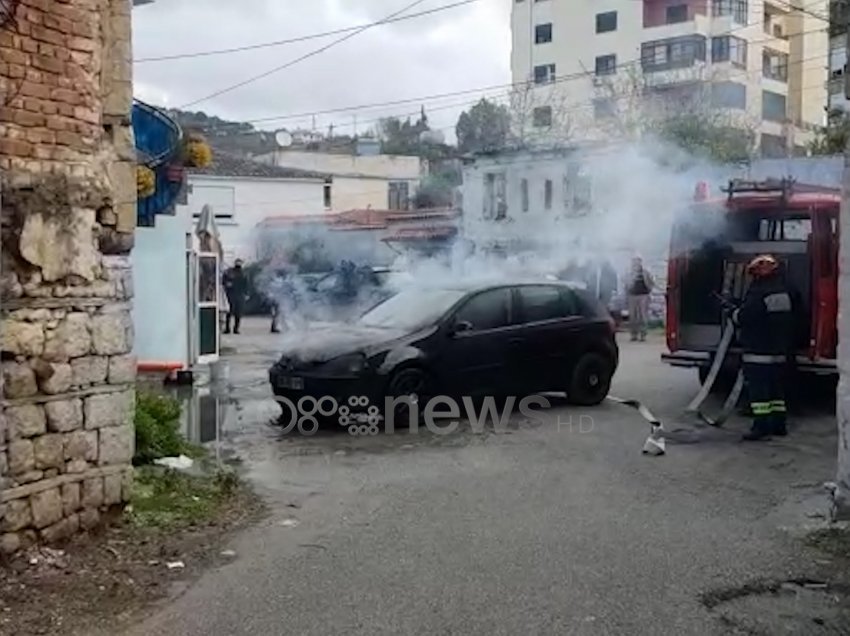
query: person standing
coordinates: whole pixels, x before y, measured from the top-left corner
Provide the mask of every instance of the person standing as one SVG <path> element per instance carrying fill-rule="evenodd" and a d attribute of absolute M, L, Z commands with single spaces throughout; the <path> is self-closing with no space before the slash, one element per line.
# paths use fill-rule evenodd
<path fill-rule="evenodd" d="M 733 321 L 739 329 L 739 339 L 743 352 L 742 359 L 744 375 L 750 399 L 750 406 L 753 419 L 751 430 L 742 437 L 746 441 L 760 441 L 773 435 L 782 436 L 787 435 L 785 391 L 785 378 L 788 355 L 793 342 L 793 304 L 791 294 L 781 275 L 778 261 L 771 255 L 759 255 L 748 264 L 747 269 L 752 281 L 739 308 L 733 312 Z"/>
<path fill-rule="evenodd" d="M 629 322 L 631 337 L 631 341 L 645 341 L 647 332 L 647 325 L 649 309 L 650 294 L 654 286 L 654 279 L 648 270 L 643 265 L 641 257 L 633 257 L 632 266 L 627 288 L 628 300 Z"/>
<path fill-rule="evenodd" d="M 224 287 L 229 306 L 229 310 L 226 317 L 224 334 L 231 334 L 231 319 L 233 319 L 233 334 L 239 334 L 240 325 L 248 292 L 247 278 L 243 269 L 243 261 L 240 259 L 236 259 L 234 266 L 226 271 L 224 275 Z"/>

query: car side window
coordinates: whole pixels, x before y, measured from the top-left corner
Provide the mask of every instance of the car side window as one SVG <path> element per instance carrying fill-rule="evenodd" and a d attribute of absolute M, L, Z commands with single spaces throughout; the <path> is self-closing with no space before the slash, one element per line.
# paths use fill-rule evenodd
<path fill-rule="evenodd" d="M 537 322 L 561 318 L 573 315 L 560 288 L 548 286 L 526 286 L 519 288 L 523 311 L 523 322 Z"/>
<path fill-rule="evenodd" d="M 563 317 L 583 316 L 581 303 L 575 292 L 569 289 L 562 289 L 560 290 L 564 311 Z"/>
<path fill-rule="evenodd" d="M 503 327 L 509 325 L 509 289 L 498 289 L 480 293 L 468 300 L 458 311 L 455 318 L 456 323 L 467 322 L 472 325 L 472 331 L 479 331 Z"/>

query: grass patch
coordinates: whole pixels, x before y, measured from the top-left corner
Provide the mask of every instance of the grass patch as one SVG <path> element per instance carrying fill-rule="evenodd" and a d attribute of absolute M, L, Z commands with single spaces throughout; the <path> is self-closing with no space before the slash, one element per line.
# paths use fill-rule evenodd
<path fill-rule="evenodd" d="M 174 529 L 202 525 L 214 519 L 219 511 L 240 489 L 240 481 L 234 473 L 221 471 L 213 475 L 191 475 L 157 467 L 145 466 L 137 469 L 130 503 L 132 507 L 129 516 L 130 522 L 139 527 Z"/>

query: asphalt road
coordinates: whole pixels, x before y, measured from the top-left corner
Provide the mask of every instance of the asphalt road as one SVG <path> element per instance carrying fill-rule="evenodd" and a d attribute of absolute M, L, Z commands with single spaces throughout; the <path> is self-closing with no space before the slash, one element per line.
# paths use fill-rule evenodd
<path fill-rule="evenodd" d="M 756 579 L 782 580 L 811 574 L 817 567 L 813 556 L 800 549 L 794 535 L 821 501 L 817 484 L 832 477 L 834 466 L 833 424 L 829 414 L 801 418 L 788 440 L 760 445 L 739 444 L 736 436 L 709 443 L 669 447 L 664 457 L 645 457 L 639 452 L 649 428 L 632 410 L 611 403 L 592 409 L 552 408 L 543 422 L 518 424 L 502 434 L 461 432 L 444 437 L 422 434 L 354 438 L 344 435 L 282 438 L 262 421 L 277 409 L 269 400 L 263 376 L 275 346 L 258 324 L 249 324 L 246 335 L 226 343 L 238 348 L 230 372 L 236 400 L 226 437 L 273 510 L 269 519 L 232 540 L 237 559 L 205 575 L 185 593 L 127 635 L 438 634 L 649 634 L 812 633 L 809 617 L 791 616 L 787 600 L 755 599 L 747 606 L 746 584 Z M 662 342 L 657 338 L 645 344 L 626 344 L 613 393 L 642 399 L 662 418 L 672 422 L 697 389 L 695 374 L 664 367 L 658 360 Z M 747 424 L 737 419 L 728 425 L 739 433 Z M 730 598 L 711 609 L 713 598 Z"/>

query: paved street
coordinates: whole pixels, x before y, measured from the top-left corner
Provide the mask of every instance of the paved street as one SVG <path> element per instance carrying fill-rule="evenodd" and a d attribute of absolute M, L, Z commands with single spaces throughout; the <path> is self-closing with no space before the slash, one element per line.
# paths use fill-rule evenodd
<path fill-rule="evenodd" d="M 271 517 L 232 540 L 237 560 L 205 575 L 197 584 L 127 635 L 432 634 L 683 634 L 774 633 L 811 633 L 785 600 L 749 602 L 741 587 L 758 578 L 780 581 L 814 573 L 815 558 L 801 550 L 795 536 L 821 501 L 818 484 L 834 475 L 833 418 L 827 413 L 801 417 L 788 440 L 760 445 L 739 444 L 736 435 L 709 443 L 669 446 L 666 457 L 645 457 L 639 452 L 649 428 L 634 411 L 609 403 L 588 410 L 559 406 L 547 412 L 545 423 L 516 425 L 503 434 L 461 432 L 445 437 L 400 435 L 356 438 L 343 434 L 283 438 L 264 422 L 278 410 L 269 397 L 264 373 L 275 356 L 274 337 L 263 333 L 267 323 L 250 321 L 244 335 L 229 338 L 234 405 L 226 428 L 226 446 L 243 459 L 247 474 L 271 505 Z M 612 393 L 644 400 L 664 421 L 674 421 L 698 387 L 694 373 L 666 368 L 658 360 L 663 341 L 657 336 L 646 344 L 623 344 L 622 365 Z M 734 419 L 728 426 L 739 433 L 747 423 Z M 711 608 L 714 599 L 738 598 Z"/>

